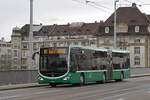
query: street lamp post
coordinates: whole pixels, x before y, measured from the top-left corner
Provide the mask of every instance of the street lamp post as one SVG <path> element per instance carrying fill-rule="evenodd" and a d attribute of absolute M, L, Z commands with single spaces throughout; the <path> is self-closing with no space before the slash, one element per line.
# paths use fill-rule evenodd
<path fill-rule="evenodd" d="M 116 28 L 116 3 L 120 1 L 119 0 L 115 0 L 114 5 L 114 48 L 117 48 L 117 41 Z"/>
<path fill-rule="evenodd" d="M 33 62 L 32 58 L 33 50 L 33 30 L 32 32 L 33 24 L 33 0 L 30 0 L 30 26 L 29 39 L 29 69 L 32 70 L 33 68 Z"/>

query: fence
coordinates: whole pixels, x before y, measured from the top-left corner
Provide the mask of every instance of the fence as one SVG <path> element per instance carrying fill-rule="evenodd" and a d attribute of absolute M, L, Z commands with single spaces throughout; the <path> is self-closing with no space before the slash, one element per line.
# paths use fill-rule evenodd
<path fill-rule="evenodd" d="M 14 84 L 27 83 L 33 83 L 37 81 L 37 79 L 38 71 L 36 70 L 12 70 L 8 71 L 0 71 L 0 85 Z"/>
<path fill-rule="evenodd" d="M 33 83 L 37 82 L 38 71 L 36 70 L 11 70 L 7 71 L 0 71 L 0 85 L 15 84 L 19 84 L 24 83 L 22 84 L 27 83 Z M 150 73 L 150 68 L 131 68 L 131 74 L 137 74 Z"/>

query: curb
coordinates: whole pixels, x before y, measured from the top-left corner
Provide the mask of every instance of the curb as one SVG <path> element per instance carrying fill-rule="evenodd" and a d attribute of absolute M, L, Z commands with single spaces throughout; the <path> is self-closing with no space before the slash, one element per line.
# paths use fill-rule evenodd
<path fill-rule="evenodd" d="M 150 72 L 149 74 L 141 74 L 135 75 L 131 75 L 130 78 L 135 78 L 147 76 L 150 76 Z"/>
<path fill-rule="evenodd" d="M 24 84 L 24 86 L 22 83 L 22 86 L 12 85 L 4 86 L 0 86 L 0 91 L 9 90 L 21 89 L 26 88 L 30 88 L 39 87 L 50 86 L 46 84 L 27 84 L 29 85 Z"/>

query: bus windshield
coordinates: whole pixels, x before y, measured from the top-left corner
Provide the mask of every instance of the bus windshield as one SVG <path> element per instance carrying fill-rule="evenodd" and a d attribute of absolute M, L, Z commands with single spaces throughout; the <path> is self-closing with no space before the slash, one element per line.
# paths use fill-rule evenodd
<path fill-rule="evenodd" d="M 53 50 L 51 49 L 47 49 L 41 50 L 40 57 L 40 62 L 39 69 L 41 74 L 45 76 L 52 77 L 58 77 L 64 75 L 67 71 L 68 67 L 67 66 L 67 60 L 68 62 L 67 57 L 67 49 L 63 49 L 65 48 L 61 49 L 57 49 Z"/>

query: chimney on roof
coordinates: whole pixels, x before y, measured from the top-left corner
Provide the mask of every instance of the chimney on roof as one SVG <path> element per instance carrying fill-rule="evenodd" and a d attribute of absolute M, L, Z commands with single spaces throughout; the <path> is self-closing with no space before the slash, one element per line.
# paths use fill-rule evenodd
<path fill-rule="evenodd" d="M 40 23 L 40 26 L 42 26 L 42 23 Z"/>
<path fill-rule="evenodd" d="M 103 20 L 100 20 L 100 24 L 103 24 Z"/>
<path fill-rule="evenodd" d="M 132 3 L 132 8 L 136 8 L 136 3 Z"/>
<path fill-rule="evenodd" d="M 97 21 L 94 22 L 97 23 Z"/>

